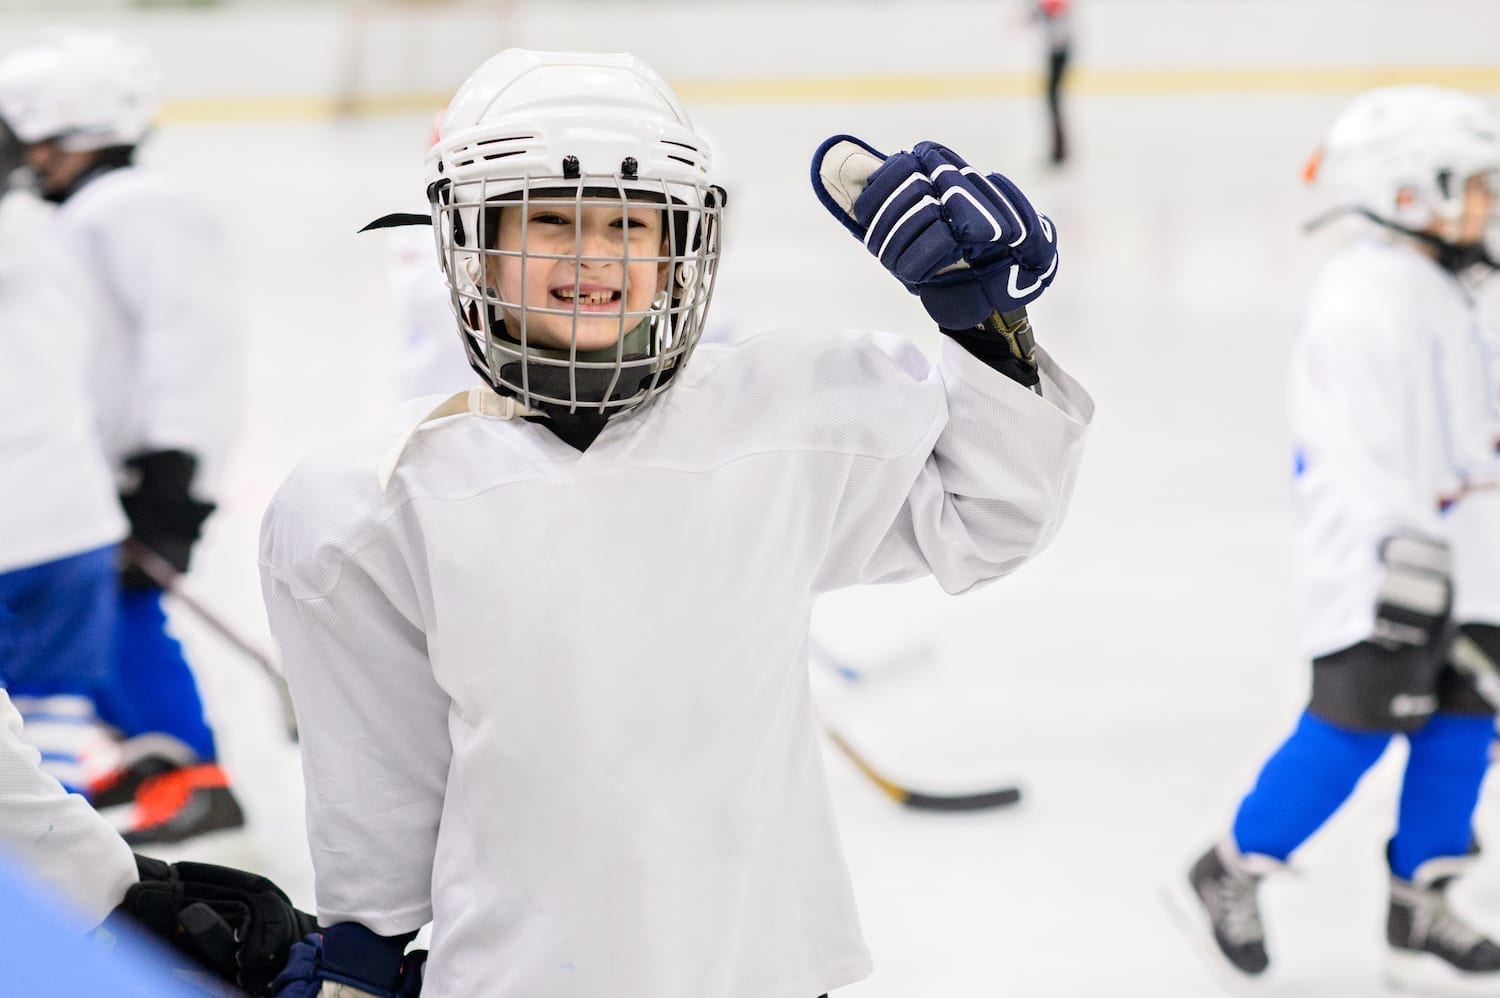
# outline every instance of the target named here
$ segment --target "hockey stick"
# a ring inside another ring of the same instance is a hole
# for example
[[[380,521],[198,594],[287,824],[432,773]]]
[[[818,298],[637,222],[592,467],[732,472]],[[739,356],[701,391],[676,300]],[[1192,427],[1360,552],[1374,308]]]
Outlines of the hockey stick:
[[[1020,787],[1008,786],[967,793],[953,794],[938,794],[917,791],[900,785],[881,774],[855,750],[839,732],[825,723],[822,727],[823,732],[860,771],[895,801],[909,808],[928,811],[965,811],[982,810],[1018,804],[1022,797]]]
[[[1015,358],[1039,373],[1036,359],[1034,334],[1026,308],[1022,306],[1013,310],[993,313],[984,323],[986,328],[1004,340]],[[1040,380],[1030,388],[1034,393],[1041,396]]]
[[[154,583],[191,611],[224,640],[256,664],[271,682],[277,694],[285,730],[289,739],[295,742],[299,740],[296,718],[286,680],[267,654],[244,638],[221,618],[184,590],[181,584],[181,573],[166,559],[137,540],[126,539],[123,546],[127,559],[138,568]]]
[[[930,661],[935,654],[931,642],[924,640],[897,650],[897,654],[869,660],[863,667],[855,664],[852,660],[839,655],[814,637],[809,637],[807,646],[809,659],[832,672],[845,681],[852,684],[860,684],[875,676],[903,670]]]
[[[865,671],[857,667],[847,660],[838,656],[821,643],[809,637],[808,644],[808,652],[811,659],[834,673],[844,680],[851,683],[861,683],[865,678]]]

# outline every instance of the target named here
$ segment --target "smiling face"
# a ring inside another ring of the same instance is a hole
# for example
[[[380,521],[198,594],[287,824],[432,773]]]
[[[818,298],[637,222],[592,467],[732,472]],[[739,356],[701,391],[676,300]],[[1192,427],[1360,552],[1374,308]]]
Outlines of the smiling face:
[[[644,206],[564,201],[501,207],[495,249],[502,253],[487,260],[491,286],[501,299],[508,331],[519,340],[523,315],[528,344],[566,350],[575,339],[579,352],[613,347],[621,336],[645,319],[656,295],[666,287],[668,269],[662,211]]]

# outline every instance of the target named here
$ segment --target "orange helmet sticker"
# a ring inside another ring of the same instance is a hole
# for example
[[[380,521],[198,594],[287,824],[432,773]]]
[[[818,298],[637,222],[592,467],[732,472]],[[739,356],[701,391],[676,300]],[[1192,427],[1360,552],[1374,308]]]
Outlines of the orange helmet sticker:
[[[1323,159],[1323,151],[1321,147],[1318,147],[1305,163],[1302,173],[1304,181],[1309,184],[1315,181]]]

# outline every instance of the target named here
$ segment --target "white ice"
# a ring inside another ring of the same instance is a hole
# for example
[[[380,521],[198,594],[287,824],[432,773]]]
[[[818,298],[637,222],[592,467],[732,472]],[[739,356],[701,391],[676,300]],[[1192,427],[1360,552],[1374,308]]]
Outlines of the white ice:
[[[1042,104],[1030,99],[833,104],[698,105],[695,117],[719,145],[733,197],[718,315],[742,333],[791,322],[900,330],[930,345],[935,337],[922,310],[814,201],[805,176],[809,153],[825,135],[849,131],[884,149],[939,138],[977,164],[1009,173],[1059,225],[1063,263],[1053,289],[1033,310],[1039,340],[1096,394],[1098,417],[1070,518],[1055,544],[1030,567],[982,592],[951,599],[924,584],[840,594],[819,606],[814,632],[869,673],[857,686],[813,670],[824,714],[894,777],[937,790],[1019,780],[1027,796],[1017,808],[982,814],[918,814],[898,808],[830,747],[826,765],[877,970],[846,998],[933,996],[1201,996],[1221,993],[1159,903],[1162,885],[1226,827],[1235,802],[1302,707],[1307,672],[1294,647],[1283,371],[1299,300],[1327,240],[1298,231],[1315,208],[1299,171],[1343,95],[1076,97],[1069,106],[1076,158],[1061,172],[1044,168]],[[215,204],[230,228],[250,335],[250,399],[228,491],[190,581],[195,594],[269,649],[254,561],[260,512],[285,472],[312,443],[387,405],[397,339],[382,274],[382,238],[354,230],[388,210],[421,210],[425,114],[327,123],[176,125],[162,131],[148,159]],[[1305,874],[1268,885],[1264,898],[1276,968],[1269,996],[1378,996],[1384,910],[1383,845],[1391,830],[1400,750],[1395,750],[1296,861]],[[280,735],[272,695],[255,668],[184,611],[173,616],[201,676],[226,763],[249,807],[254,862],[311,906],[297,753]],[[1483,926],[1500,933],[1500,870],[1486,859],[1458,897]],[[1477,822],[1481,840],[1500,841],[1495,800],[1483,801]]]

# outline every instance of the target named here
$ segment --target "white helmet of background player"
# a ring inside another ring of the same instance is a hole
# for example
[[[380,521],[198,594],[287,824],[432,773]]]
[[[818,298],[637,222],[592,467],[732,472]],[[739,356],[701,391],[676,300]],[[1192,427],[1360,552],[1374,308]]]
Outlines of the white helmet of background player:
[[[1469,94],[1435,86],[1412,85],[1383,88],[1358,96],[1339,114],[1309,169],[1309,176],[1332,191],[1340,211],[1358,213],[1387,226],[1410,234],[1425,233],[1444,264],[1456,270],[1485,260],[1485,243],[1460,242],[1459,231],[1465,210],[1466,186],[1476,176],[1488,184],[1490,193],[1500,198],[1500,124],[1483,102]]]
[[[36,42],[0,57],[0,116],[24,146],[51,140],[65,150],[80,152],[139,145],[154,121],[160,104],[161,72],[151,53],[133,41],[110,34],[72,29],[57,29],[43,35]]]
[[[712,184],[710,152],[667,83],[642,61],[630,55],[506,50],[492,57],[466,81],[450,102],[436,143],[429,152],[429,199],[442,263],[471,365],[498,392],[548,414],[591,412],[602,418],[634,408],[665,391],[692,351],[703,329],[719,258],[719,228],[725,192]],[[568,262],[582,287],[584,266],[621,272],[650,261],[661,287],[643,308],[620,288],[605,319],[619,324],[610,346],[591,350],[579,346],[580,317],[599,322],[599,301],[581,309],[581,294],[528,305],[503,297],[498,272],[526,265],[529,258]],[[660,217],[664,243],[643,255],[624,247],[624,256],[584,256],[576,238],[569,237],[566,252],[545,255],[527,251],[525,222],[519,246],[497,246],[502,210],[518,211],[523,221],[550,206],[575,221],[600,205],[618,213],[622,228],[645,216]],[[572,342],[561,348],[537,342],[543,324],[572,329]]]

